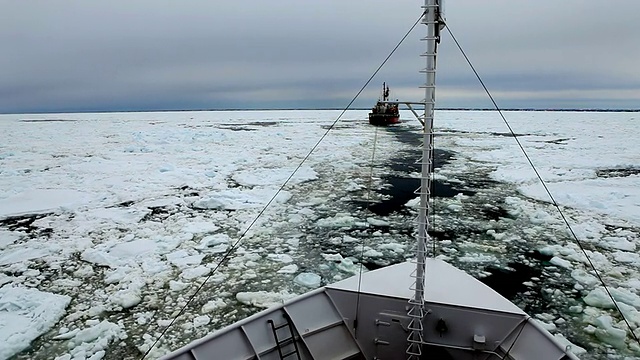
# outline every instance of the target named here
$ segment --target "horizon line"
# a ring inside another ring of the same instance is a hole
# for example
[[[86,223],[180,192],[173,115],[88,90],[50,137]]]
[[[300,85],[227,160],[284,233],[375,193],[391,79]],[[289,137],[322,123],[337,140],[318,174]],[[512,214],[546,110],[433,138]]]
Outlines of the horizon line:
[[[133,110],[80,110],[58,111],[13,112],[0,112],[0,115],[42,114],[66,114],[89,113],[133,113],[156,112],[205,112],[228,111],[279,111],[306,110],[310,111],[317,110],[360,110],[370,110],[370,108],[352,108],[348,109],[332,107],[310,108],[306,107],[302,108],[293,108],[226,108],[204,109],[163,109],[141,110],[137,109]],[[543,109],[537,108],[503,108],[499,111],[522,111],[543,112],[547,111],[568,112],[640,112],[640,109],[626,109],[604,108],[547,108]],[[435,110],[446,111],[498,111],[494,108],[453,107],[444,107],[442,108],[435,108]],[[410,109],[400,109],[404,111]]]

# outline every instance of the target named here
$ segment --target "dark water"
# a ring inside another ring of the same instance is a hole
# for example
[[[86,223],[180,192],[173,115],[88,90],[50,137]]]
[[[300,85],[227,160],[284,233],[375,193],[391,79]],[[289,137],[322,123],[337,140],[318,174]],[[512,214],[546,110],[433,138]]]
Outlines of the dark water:
[[[415,146],[415,150],[402,151],[385,166],[389,172],[381,177],[385,186],[377,191],[385,200],[367,206],[365,202],[355,202],[361,208],[365,208],[379,216],[388,216],[394,214],[409,215],[410,211],[404,204],[418,196],[414,192],[420,185],[420,180],[407,175],[421,171],[416,161],[420,156],[421,135],[402,128],[391,128],[384,129],[393,133],[397,141]],[[517,300],[526,293],[526,302],[525,311],[538,311],[543,305],[540,282],[531,280],[543,277],[543,267],[550,259],[539,252],[526,249],[515,249],[518,253],[509,255],[511,259],[526,259],[526,263],[519,261],[511,261],[502,267],[490,265],[482,269],[485,274],[481,281],[509,300]],[[435,211],[438,211],[438,199],[453,197],[460,194],[470,197],[476,196],[479,190],[495,188],[499,183],[485,177],[470,176],[464,184],[454,183],[439,180],[433,181],[431,191],[435,204]],[[435,241],[450,239],[455,243],[459,237],[469,238],[483,235],[485,230],[470,226],[451,228],[438,226],[438,230],[431,229],[429,232]],[[496,199],[497,206],[481,207],[472,214],[465,214],[473,217],[473,223],[483,223],[493,220],[497,221],[510,217],[507,211],[499,205],[504,199]],[[455,152],[435,148],[434,153],[434,173],[458,156]],[[365,262],[365,266],[370,269],[383,267],[379,264]],[[435,135],[434,144],[437,146],[439,136]],[[531,287],[531,283],[538,284]]]
[[[405,205],[408,201],[417,197],[415,192],[420,186],[420,179],[409,177],[408,174],[421,172],[420,166],[417,162],[420,156],[420,150],[421,136],[417,133],[398,127],[391,127],[384,129],[393,133],[398,141],[415,147],[415,151],[402,151],[387,164],[388,174],[382,176],[382,182],[386,186],[377,192],[386,199],[370,205],[361,202],[357,204],[363,208],[367,207],[369,211],[379,216],[387,216],[393,213],[409,213]],[[476,192],[449,183],[436,180],[431,183],[431,192],[433,197],[453,197],[460,193],[471,196]],[[446,164],[455,157],[455,153],[440,149],[434,149],[434,162],[433,169],[435,173]]]

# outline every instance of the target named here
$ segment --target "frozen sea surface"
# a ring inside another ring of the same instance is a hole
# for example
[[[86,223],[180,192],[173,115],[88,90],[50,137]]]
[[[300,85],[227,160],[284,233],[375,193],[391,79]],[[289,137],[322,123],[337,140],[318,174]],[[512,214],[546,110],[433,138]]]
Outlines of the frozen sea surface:
[[[211,112],[0,115],[0,337],[0,358],[33,359],[111,359],[141,357],[206,277],[211,278],[151,354],[156,357],[266,307],[319,286],[356,274],[361,260],[368,270],[411,258],[415,201],[410,198],[415,179],[419,125],[412,120],[388,129],[367,126],[365,111],[350,111],[291,180],[247,234],[226,265],[212,273],[217,264],[289,176],[339,113],[335,111],[255,111],[247,112]],[[437,254],[486,282],[534,316],[551,332],[572,342],[583,359],[639,357],[640,352],[576,245],[496,113],[440,110],[436,115],[437,170],[434,227]],[[640,259],[636,251],[640,234],[640,146],[635,137],[638,113],[511,112],[506,115],[586,249],[636,333],[640,336]],[[375,140],[376,149],[370,193],[371,149]],[[377,204],[367,211],[367,200]],[[17,318],[25,327],[12,326]],[[361,241],[366,243],[360,260]]]

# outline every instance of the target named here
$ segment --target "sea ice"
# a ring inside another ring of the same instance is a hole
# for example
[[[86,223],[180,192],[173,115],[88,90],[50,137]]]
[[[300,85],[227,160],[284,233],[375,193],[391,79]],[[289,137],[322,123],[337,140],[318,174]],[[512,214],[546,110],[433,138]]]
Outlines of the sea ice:
[[[549,262],[554,265],[564,268],[568,269],[572,269],[573,266],[570,261],[565,260],[561,258],[554,256]]]
[[[259,291],[257,292],[238,292],[236,295],[236,299],[240,302],[244,304],[264,308],[266,308],[281,304],[286,301],[296,296],[295,294],[292,294],[286,291],[276,292]]]
[[[390,225],[388,221],[383,220],[370,217],[368,219],[367,217],[367,221],[370,225],[377,226],[388,226]]]
[[[352,216],[344,214],[338,214],[333,217],[321,219],[316,222],[317,226],[322,227],[335,228],[344,227],[348,228],[356,224],[357,219]]]
[[[299,274],[295,277],[293,281],[298,284],[307,287],[311,288],[315,288],[319,287],[321,282],[321,278],[319,275],[312,273],[304,273],[304,272]]]
[[[341,261],[343,260],[343,256],[340,254],[328,254],[322,253],[321,255],[325,260],[330,261]]]
[[[236,172],[232,177],[238,184],[245,186],[265,186],[272,185],[281,186],[287,178],[288,178],[295,168],[286,167],[276,169],[270,168],[258,169],[254,169]],[[289,180],[289,184],[297,184],[308,181],[317,179],[317,173],[311,168],[307,166],[300,167],[295,175]]]
[[[612,316],[604,315],[595,319],[594,324],[597,328],[595,331],[595,334],[600,340],[617,348],[622,348],[626,347],[625,341],[626,337],[626,331],[622,329],[617,328],[613,326],[613,321],[611,317]]]
[[[16,232],[1,230],[0,231],[0,249],[4,249],[7,246],[13,243],[21,238],[21,234]]]
[[[210,235],[203,238],[200,243],[199,248],[203,249],[215,247],[222,244],[226,244],[225,245],[229,243],[231,239],[227,234],[213,234],[215,235]]]
[[[405,251],[406,246],[402,244],[396,243],[388,243],[384,244],[381,244],[378,248],[381,250],[389,250],[395,253],[400,254],[404,253]]]
[[[208,324],[210,323],[211,319],[210,317],[206,315],[202,315],[202,316],[195,317],[193,320],[193,327],[197,328]]]
[[[190,255],[187,251],[183,250],[179,250],[166,255],[167,260],[177,267],[182,269],[194,265],[200,265],[205,255],[203,254],[196,254]]]
[[[0,284],[32,283],[51,292],[77,288],[79,295],[88,292],[92,300],[71,302],[68,316],[60,321],[70,342],[81,330],[77,324],[88,319],[87,328],[99,326],[98,318],[132,325],[132,333],[140,333],[140,322],[131,321],[129,312],[111,312],[115,307],[135,304],[140,297],[184,301],[184,290],[210,271],[199,256],[223,253],[278,189],[290,169],[298,163],[325,129],[336,112],[256,112],[237,112],[93,114],[36,115],[43,119],[63,117],[79,121],[41,124],[18,121],[22,115],[0,115],[1,152],[0,217],[35,213],[47,215],[24,226],[34,231],[8,232],[9,225],[0,228]],[[640,289],[637,257],[639,206],[638,148],[631,113],[510,112],[508,116],[526,148],[564,210],[605,281],[623,287],[611,291],[633,326],[639,326],[636,295]],[[248,246],[231,257],[228,266],[212,276],[210,284],[241,289],[250,281],[253,293],[241,299],[261,305],[282,303],[298,269],[293,263],[275,263],[267,254],[283,254],[318,267],[324,279],[337,279],[360,271],[361,265],[336,253],[303,260],[299,251],[306,251],[310,241],[325,241],[321,249],[350,255],[363,233],[340,231],[371,226],[364,215],[341,206],[360,196],[369,175],[369,158],[361,149],[372,140],[369,126],[348,121],[348,130],[331,134],[291,182],[300,185],[286,190],[258,222],[259,228],[247,234]],[[452,199],[457,216],[465,223],[450,223],[446,216],[437,218],[437,226],[479,226],[493,242],[511,239],[516,226],[527,249],[556,244],[544,251],[570,269],[545,267],[539,279],[530,283],[550,285],[549,293],[560,302],[562,292],[543,280],[548,276],[563,282],[561,275],[571,273],[576,286],[591,304],[579,303],[571,307],[563,329],[587,339],[598,330],[611,338],[606,325],[584,331],[585,323],[612,312],[609,301],[598,290],[599,282],[592,276],[578,247],[566,242],[567,234],[554,209],[549,204],[544,189],[534,186],[535,178],[510,138],[496,135],[506,130],[487,112],[438,111],[439,146],[455,153],[434,178],[465,187],[478,175],[502,181],[498,188],[481,186],[476,196]],[[450,239],[439,257],[454,262],[482,259],[464,256],[476,250],[498,266],[516,260],[523,248],[501,246],[465,248],[458,239]],[[509,217],[490,224],[474,223],[466,212],[501,199]],[[407,234],[393,233],[383,240],[377,233],[370,248],[394,259],[411,248],[400,241]],[[119,336],[89,343],[95,351],[78,346],[73,355],[99,357],[122,351],[125,357],[138,350],[124,347],[106,351],[108,344],[118,344]],[[379,135],[377,161],[381,164],[410,146],[392,139],[397,135],[386,131]],[[238,303],[226,299],[230,294],[208,306],[224,317],[234,312]],[[162,319],[175,308],[159,300],[137,303],[136,310],[148,312],[148,304],[159,304]],[[46,342],[33,350],[53,359],[65,348]],[[278,281],[262,283],[255,280],[264,268],[273,269]],[[616,353],[596,339],[585,358],[595,349],[622,358],[628,353]],[[156,338],[144,333],[134,345],[145,351]],[[303,230],[316,225],[328,236],[316,238]],[[165,344],[153,349],[150,357],[159,357],[171,347]],[[487,262],[463,263],[467,269],[485,269]],[[404,123],[401,130],[420,131],[420,124]],[[183,320],[191,328],[198,309]],[[406,210],[412,212],[418,198],[407,202]],[[398,216],[384,218],[393,229]],[[352,112],[354,118],[366,118],[366,112]],[[193,333],[184,332],[183,341],[193,340]],[[283,231],[298,238],[278,238]],[[610,327],[623,328],[613,320]],[[375,185],[385,186],[378,176]],[[138,276],[145,285],[132,280]],[[168,336],[168,343],[179,344]],[[274,284],[289,284],[274,289]]]
[[[289,255],[287,254],[268,254],[267,257],[271,260],[278,262],[286,263],[290,263],[293,262],[293,258]]]
[[[498,259],[493,255],[489,254],[483,254],[480,253],[476,254],[468,254],[460,257],[457,259],[461,262],[478,263],[483,263],[494,262]]]
[[[350,258],[343,258],[337,266],[338,270],[352,274],[358,274],[361,270],[366,271],[361,265],[362,264],[354,263],[354,261]]]
[[[292,274],[298,271],[298,266],[294,264],[292,264],[284,266],[277,271],[277,273],[284,274]]]
[[[561,334],[554,334],[554,336],[565,348],[569,348],[570,351],[574,354],[578,356],[582,355],[586,353],[587,353],[586,349],[574,344]]]
[[[171,291],[181,291],[189,287],[189,283],[186,283],[178,281],[171,280],[170,282],[169,280],[169,286]]]
[[[635,251],[636,247],[636,242],[630,241],[626,238],[622,237],[613,237],[609,236],[607,237],[603,237],[601,242],[598,244],[603,247],[615,249],[623,251]]]
[[[208,302],[204,305],[202,306],[201,311],[203,313],[208,313],[225,306],[226,304],[223,300],[219,299],[215,299]]]
[[[5,249],[0,256],[0,266],[5,265],[26,262],[24,261],[40,258],[49,255],[53,249],[45,246],[40,248],[22,247],[9,249]]]
[[[383,256],[385,254],[381,252],[370,248],[364,252],[363,255],[365,257],[374,258],[378,258]]]
[[[69,353],[73,358],[79,357],[101,359],[105,351],[108,347],[110,343],[127,338],[127,333],[118,325],[105,320],[99,321],[88,323],[89,327],[80,330],[74,333],[73,337],[68,340],[68,347],[71,349]]]
[[[6,359],[28,347],[31,341],[47,331],[65,314],[65,309],[72,299],[68,296],[43,292],[35,289],[6,285],[0,289],[0,359]]]
[[[90,194],[75,190],[67,189],[32,189],[0,200],[0,219],[4,217],[46,213],[55,211],[63,208],[68,209],[89,203],[93,199]]]
[[[134,290],[130,289],[124,289],[116,292],[109,297],[109,302],[115,305],[120,306],[124,309],[128,309],[135,306],[141,302],[141,295],[139,290],[135,289]]]
[[[184,269],[181,274],[181,277],[186,280],[191,280],[200,277],[206,276],[210,271],[210,269],[205,266],[199,266],[197,267]]]

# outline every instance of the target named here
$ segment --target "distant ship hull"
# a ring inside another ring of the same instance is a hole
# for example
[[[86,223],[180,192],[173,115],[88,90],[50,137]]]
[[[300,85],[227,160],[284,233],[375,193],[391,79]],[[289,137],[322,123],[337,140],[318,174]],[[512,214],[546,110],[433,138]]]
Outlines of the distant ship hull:
[[[395,124],[399,123],[400,121],[399,114],[379,114],[369,113],[369,122],[371,125],[384,126]]]

